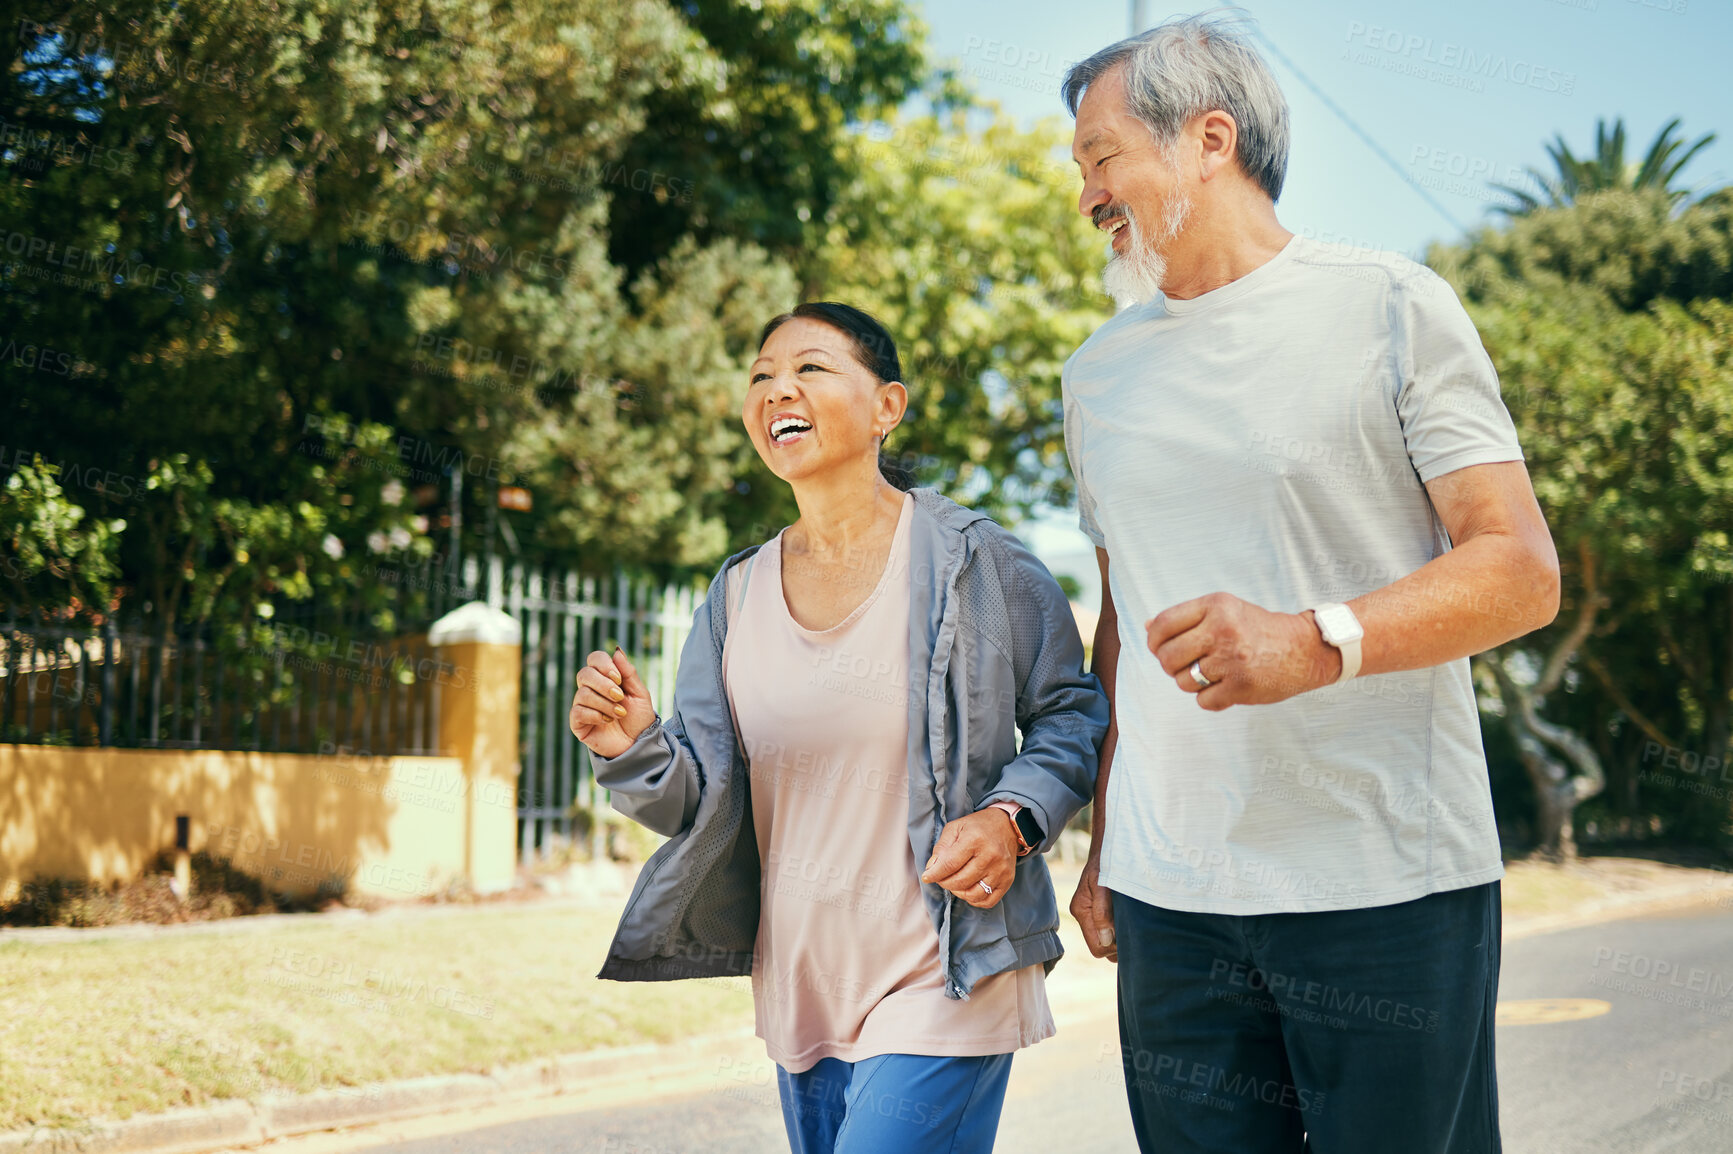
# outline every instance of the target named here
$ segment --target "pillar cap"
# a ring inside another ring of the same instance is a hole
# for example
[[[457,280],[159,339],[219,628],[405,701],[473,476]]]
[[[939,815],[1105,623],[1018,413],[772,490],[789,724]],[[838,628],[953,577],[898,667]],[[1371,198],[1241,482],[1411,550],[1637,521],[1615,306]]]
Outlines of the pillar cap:
[[[520,623],[511,616],[480,601],[472,601],[453,610],[442,617],[431,626],[428,633],[429,644],[436,646],[474,642],[519,646],[522,642],[522,629]]]

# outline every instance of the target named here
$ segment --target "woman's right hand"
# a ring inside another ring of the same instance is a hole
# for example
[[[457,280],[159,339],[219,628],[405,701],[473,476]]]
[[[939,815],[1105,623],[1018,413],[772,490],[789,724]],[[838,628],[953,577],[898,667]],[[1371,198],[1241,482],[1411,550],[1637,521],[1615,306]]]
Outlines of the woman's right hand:
[[[576,676],[577,687],[568,720],[573,734],[597,756],[610,758],[618,756],[631,746],[637,737],[656,720],[656,714],[648,690],[624,652],[616,648],[613,656],[599,650],[589,653],[585,667]]]

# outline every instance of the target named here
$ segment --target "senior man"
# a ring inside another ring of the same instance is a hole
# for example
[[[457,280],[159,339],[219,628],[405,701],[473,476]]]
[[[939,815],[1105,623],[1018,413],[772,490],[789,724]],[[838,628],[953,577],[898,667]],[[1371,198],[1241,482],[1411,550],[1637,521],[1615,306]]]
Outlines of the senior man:
[[[1063,375],[1066,433],[1083,528],[1097,546],[1103,592],[1093,660],[1114,707],[1101,761],[1090,859],[1072,905],[1095,954],[1117,960],[1123,1069],[1139,1147],[1154,1152],[1466,1154],[1500,1150],[1493,1048],[1502,866],[1467,657],[1548,623],[1558,611],[1558,562],[1491,364],[1454,292],[1432,272],[1396,255],[1326,246],[1289,233],[1275,216],[1288,153],[1288,112],[1279,87],[1237,22],[1192,17],[1109,46],[1071,69],[1063,84],[1083,186],[1078,208],[1112,239],[1104,282],[1123,307],[1070,358]]]

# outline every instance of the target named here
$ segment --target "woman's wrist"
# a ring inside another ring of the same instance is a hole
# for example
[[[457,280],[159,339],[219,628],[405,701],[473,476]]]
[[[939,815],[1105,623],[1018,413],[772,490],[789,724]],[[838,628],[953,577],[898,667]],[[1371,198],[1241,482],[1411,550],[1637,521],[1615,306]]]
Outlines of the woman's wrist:
[[[607,762],[611,762],[623,757],[641,744],[646,735],[659,728],[661,721],[659,713],[642,729],[629,737],[626,745],[613,754],[601,753],[588,743],[584,743],[593,758]]]
[[[1027,807],[1009,799],[992,802],[987,808],[997,809],[1006,814],[1009,821],[1012,840],[1012,849],[1016,856],[1023,857],[1033,852],[1038,847],[1026,839],[1018,819],[1018,814]]]

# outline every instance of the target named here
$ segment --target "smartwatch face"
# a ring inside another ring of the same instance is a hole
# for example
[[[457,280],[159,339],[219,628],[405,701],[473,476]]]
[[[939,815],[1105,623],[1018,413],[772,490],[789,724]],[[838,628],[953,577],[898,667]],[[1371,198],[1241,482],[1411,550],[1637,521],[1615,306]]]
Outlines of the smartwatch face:
[[[1032,847],[1037,846],[1043,839],[1043,832],[1026,807],[1019,810],[1015,816],[1014,820],[1025,843]]]
[[[1316,612],[1326,640],[1337,645],[1357,640],[1363,637],[1363,630],[1354,614],[1344,605],[1334,605]]]

